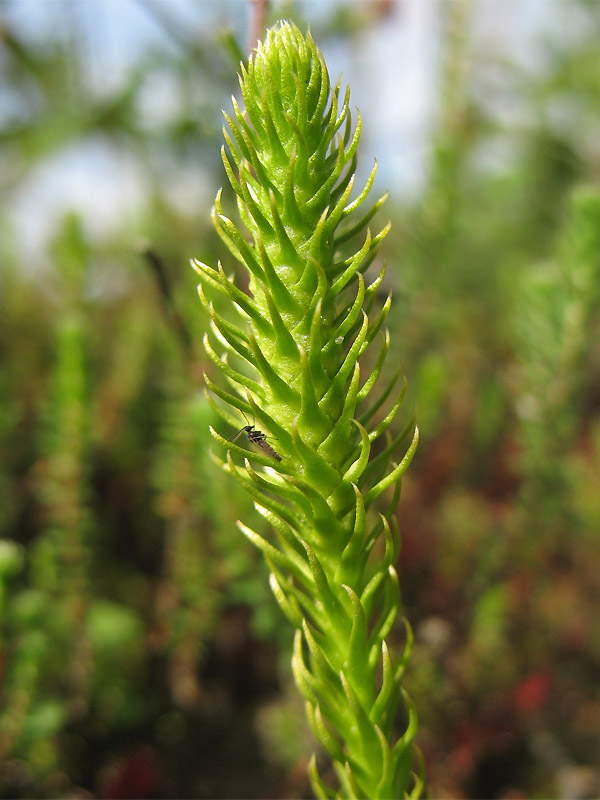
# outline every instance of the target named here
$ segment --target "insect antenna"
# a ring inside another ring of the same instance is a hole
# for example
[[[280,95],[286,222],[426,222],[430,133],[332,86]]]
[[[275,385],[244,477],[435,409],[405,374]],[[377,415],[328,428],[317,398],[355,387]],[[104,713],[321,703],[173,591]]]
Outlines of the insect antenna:
[[[244,427],[241,429],[240,429],[234,437],[234,438],[230,440],[232,442],[230,443],[235,443],[242,433],[246,432],[246,428]]]
[[[244,418],[248,424],[240,429],[235,436],[230,442],[235,443],[242,433],[246,433],[247,438],[251,441],[251,432],[255,430],[255,425],[250,425],[248,419],[243,411],[242,412],[240,408],[240,412],[244,417]]]

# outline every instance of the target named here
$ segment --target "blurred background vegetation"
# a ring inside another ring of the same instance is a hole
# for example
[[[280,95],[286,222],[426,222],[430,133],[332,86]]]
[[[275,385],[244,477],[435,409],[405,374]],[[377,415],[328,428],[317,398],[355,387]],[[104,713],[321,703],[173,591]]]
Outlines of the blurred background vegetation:
[[[239,486],[221,476],[211,460],[208,426],[214,419],[202,391],[204,316],[188,258],[229,261],[208,220],[214,191],[222,184],[220,110],[236,90],[237,61],[280,15],[308,25],[328,57],[350,52],[382,77],[395,67],[367,46],[383,29],[408,25],[418,2],[379,1],[310,3],[4,2],[0,11],[0,797],[198,798],[311,797],[305,770],[311,743],[288,667],[291,633],[270,596],[263,560],[234,528],[237,517],[262,525]],[[423,442],[403,488],[399,519],[404,541],[399,567],[406,609],[417,636],[407,687],[417,707],[432,796],[457,798],[596,797],[600,794],[600,75],[600,3],[521,3],[555,19],[534,41],[536,58],[523,59],[518,46],[491,48],[481,32],[484,3],[428,1],[434,92],[417,189],[403,187],[380,157],[380,186],[392,189],[386,208],[394,228],[384,247],[396,300],[391,312],[393,363],[406,373],[419,416]],[[127,50],[121,60],[103,58],[102,15],[123,35],[111,44]],[[152,40],[135,39],[132,7],[156,29]],[[377,82],[366,89],[384,119],[387,107]],[[375,155],[367,132],[363,166]],[[512,13],[515,3],[488,4]]]

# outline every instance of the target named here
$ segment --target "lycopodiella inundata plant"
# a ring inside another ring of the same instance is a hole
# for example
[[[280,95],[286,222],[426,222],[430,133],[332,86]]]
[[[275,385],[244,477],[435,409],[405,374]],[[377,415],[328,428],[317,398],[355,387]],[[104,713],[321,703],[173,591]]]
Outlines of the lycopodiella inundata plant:
[[[257,509],[271,524],[274,536],[268,541],[240,521],[239,528],[265,554],[274,595],[296,631],[292,669],[316,736],[333,761],[340,787],[332,789],[318,773],[314,756],[309,771],[318,797],[395,798],[420,795],[423,780],[414,774],[415,713],[402,688],[402,678],[412,643],[408,624],[402,655],[393,655],[385,642],[399,616],[400,596],[395,564],[400,547],[395,515],[401,479],[416,449],[418,435],[414,420],[393,436],[390,428],[402,402],[403,388],[394,394],[395,378],[370,405],[366,403],[382,370],[391,341],[384,325],[391,299],[376,307],[384,269],[369,284],[364,275],[390,225],[373,234],[367,225],[385,198],[363,210],[375,175],[375,167],[362,190],[353,192],[361,123],[351,124],[348,93],[331,87],[325,62],[309,33],[305,38],[295,26],[284,21],[270,30],[240,75],[245,111],[233,99],[233,116],[225,114],[223,162],[237,201],[243,229],[224,215],[219,191],[213,208],[216,229],[248,277],[247,292],[222,268],[194,262],[201,277],[200,294],[212,320],[212,333],[205,338],[206,353],[225,378],[228,389],[206,377],[213,404],[225,421],[247,434],[247,450],[234,432],[212,434],[227,454],[221,465],[252,494]],[[368,375],[362,375],[358,364],[371,344],[375,352]],[[375,501],[386,492],[382,513],[375,513]],[[350,241],[359,241],[355,252],[346,252]],[[390,411],[378,413],[390,397]]]

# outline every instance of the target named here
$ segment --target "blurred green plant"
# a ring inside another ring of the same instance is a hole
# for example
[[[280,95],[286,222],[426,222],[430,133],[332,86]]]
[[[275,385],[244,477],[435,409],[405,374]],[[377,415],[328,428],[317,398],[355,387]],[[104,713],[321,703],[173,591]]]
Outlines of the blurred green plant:
[[[266,594],[262,581],[257,581],[254,551],[240,546],[235,526],[236,515],[248,512],[248,498],[239,487],[231,488],[225,484],[210,455],[210,427],[219,419],[204,396],[192,388],[177,387],[164,407],[154,460],[153,483],[157,491],[156,510],[165,521],[163,572],[157,591],[157,628],[154,645],[164,652],[170,664],[170,682],[173,699],[182,707],[191,707],[198,699],[201,688],[198,683],[199,667],[206,644],[212,637],[224,606],[243,601],[261,612],[262,632],[273,635],[276,626],[271,612],[265,620]]]
[[[257,510],[274,526],[276,545],[239,522],[239,528],[263,551],[271,572],[271,587],[285,614],[297,629],[293,660],[294,677],[307,702],[307,712],[317,738],[333,760],[341,789],[332,789],[319,776],[314,757],[309,768],[314,789],[320,797],[389,797],[420,796],[423,778],[413,773],[416,714],[402,690],[402,677],[410,651],[410,628],[402,657],[395,661],[385,643],[401,608],[395,564],[400,544],[394,515],[401,481],[416,449],[419,434],[412,419],[398,436],[386,433],[403,402],[403,389],[388,413],[376,424],[373,417],[394,389],[396,374],[376,402],[358,414],[381,372],[391,340],[384,330],[378,360],[361,384],[359,359],[380,333],[390,307],[390,296],[372,320],[368,317],[386,268],[367,286],[364,276],[390,226],[373,236],[367,225],[386,197],[358,216],[375,177],[375,165],[363,190],[351,201],[361,121],[352,134],[348,88],[341,102],[340,85],[331,90],[326,65],[310,34],[305,38],[293,24],[282,21],[268,31],[240,78],[245,113],[234,99],[234,117],[225,114],[232,136],[224,130],[223,162],[238,203],[239,215],[253,242],[223,213],[219,191],[212,216],[218,232],[249,277],[249,294],[240,289],[219,263],[218,270],[195,261],[202,283],[200,293],[213,323],[213,338],[205,336],[206,353],[227,380],[232,394],[205,377],[210,392],[247,418],[242,431],[258,451],[248,459],[248,451],[212,430],[215,439],[227,450],[227,461],[220,464],[252,494]],[[236,324],[223,317],[205,295],[205,289],[227,296],[238,315]],[[389,487],[395,490],[385,513],[371,518],[371,506]],[[212,399],[216,411],[235,429],[240,420]],[[404,708],[404,731],[399,737],[395,730],[399,708]],[[361,233],[364,238],[358,250],[349,252],[345,245]],[[397,465],[390,459],[406,443],[409,449]],[[237,465],[234,456],[244,456],[245,469]],[[272,445],[256,421],[274,437]]]
[[[521,473],[524,479],[523,500],[530,514],[536,517],[543,528],[563,529],[568,520],[564,511],[569,508],[570,464],[563,454],[568,453],[582,419],[581,397],[590,373],[591,360],[595,353],[594,337],[589,335],[600,308],[600,192],[594,187],[579,187],[572,195],[566,215],[567,219],[555,259],[523,274],[515,310],[515,331],[518,361],[517,408],[520,423]]]
[[[89,429],[86,350],[86,329],[81,306],[88,251],[78,218],[71,216],[66,218],[55,243],[55,255],[60,271],[63,302],[62,323],[56,330],[54,369],[40,437],[39,453],[41,457],[36,470],[36,490],[43,516],[43,528],[27,555],[31,587],[14,596],[9,615],[11,626],[10,645],[13,652],[5,687],[5,712],[2,717],[3,743],[7,753],[27,758],[35,771],[49,772],[60,760],[57,735],[68,718],[81,717],[87,709],[90,651],[86,628],[88,601],[88,563],[90,520],[87,507],[89,490],[87,464]]]

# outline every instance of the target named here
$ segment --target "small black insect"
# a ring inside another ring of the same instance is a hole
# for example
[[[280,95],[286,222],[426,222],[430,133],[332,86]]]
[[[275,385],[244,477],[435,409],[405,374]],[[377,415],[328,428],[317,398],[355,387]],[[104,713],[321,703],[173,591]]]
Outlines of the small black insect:
[[[242,433],[245,433],[249,442],[258,446],[266,454],[277,461],[281,461],[283,459],[266,440],[266,435],[263,431],[256,430],[254,425],[246,425],[237,434],[231,442],[235,442]]]

